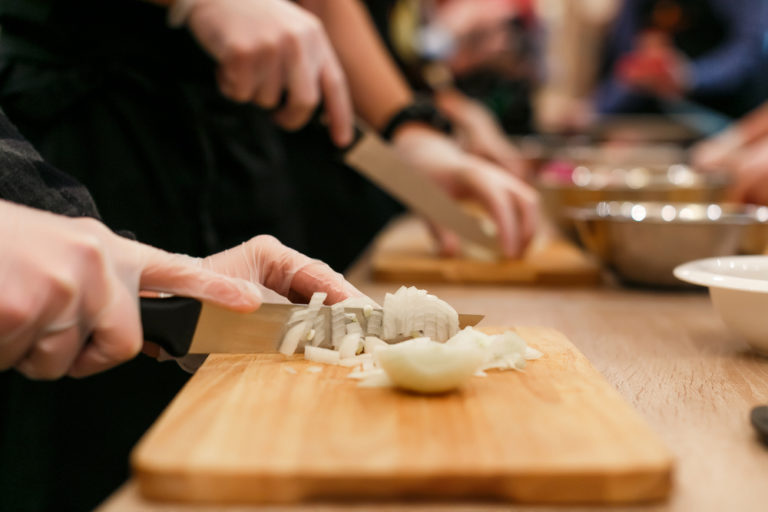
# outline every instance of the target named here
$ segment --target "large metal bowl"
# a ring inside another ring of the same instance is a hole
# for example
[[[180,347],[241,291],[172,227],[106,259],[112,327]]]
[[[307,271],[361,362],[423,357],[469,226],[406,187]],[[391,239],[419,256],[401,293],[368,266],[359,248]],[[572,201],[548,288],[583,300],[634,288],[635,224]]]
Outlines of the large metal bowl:
[[[569,209],[605,201],[700,203],[717,203],[724,199],[729,180],[726,175],[720,174],[699,173],[685,164],[632,166],[616,166],[612,164],[597,163],[589,165],[579,165],[558,175],[556,170],[542,173],[537,182],[544,210],[562,231],[569,235],[575,235],[573,223],[568,213]]]
[[[579,237],[585,247],[613,270],[622,281],[635,284],[678,287],[686,285],[674,277],[673,270],[676,266],[687,261],[710,257],[732,255],[738,253],[745,234],[750,227],[768,225],[768,207],[720,204],[647,202],[626,202],[612,201],[570,210],[569,214],[575,223]]]

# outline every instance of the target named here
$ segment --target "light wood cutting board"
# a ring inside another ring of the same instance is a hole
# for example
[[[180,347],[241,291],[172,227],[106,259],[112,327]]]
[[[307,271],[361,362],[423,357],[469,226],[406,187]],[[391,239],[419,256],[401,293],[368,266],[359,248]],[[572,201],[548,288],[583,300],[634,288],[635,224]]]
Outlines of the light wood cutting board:
[[[421,282],[522,284],[529,285],[597,285],[600,281],[600,267],[594,260],[574,244],[558,236],[550,229],[542,231],[533,242],[523,258],[518,260],[484,261],[466,257],[444,258],[438,256],[425,224],[414,216],[406,216],[392,222],[378,237],[374,246],[371,261],[372,275],[376,280],[410,284]]]
[[[488,372],[488,377],[475,377],[463,391],[441,396],[418,396],[387,389],[358,388],[355,381],[345,378],[350,369],[323,365],[320,373],[309,372],[309,362],[275,355],[211,355],[132,452],[132,466],[142,493],[148,499],[185,502],[222,502],[283,503],[330,498],[399,499],[412,497],[438,499],[489,498],[532,503],[625,503],[664,499],[671,489],[672,460],[669,453],[649,427],[560,332],[546,328],[516,328],[517,332],[546,356],[530,363],[525,371]]]

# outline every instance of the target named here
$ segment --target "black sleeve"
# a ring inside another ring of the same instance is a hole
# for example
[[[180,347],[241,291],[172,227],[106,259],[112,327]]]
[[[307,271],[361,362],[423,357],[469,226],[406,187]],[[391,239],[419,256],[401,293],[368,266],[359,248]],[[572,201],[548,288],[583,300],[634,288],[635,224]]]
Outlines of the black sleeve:
[[[73,217],[89,216],[99,219],[99,214],[93,199],[87,189],[73,178],[67,175],[45,162],[33,147],[18,131],[0,110],[0,198],[33,207]]]

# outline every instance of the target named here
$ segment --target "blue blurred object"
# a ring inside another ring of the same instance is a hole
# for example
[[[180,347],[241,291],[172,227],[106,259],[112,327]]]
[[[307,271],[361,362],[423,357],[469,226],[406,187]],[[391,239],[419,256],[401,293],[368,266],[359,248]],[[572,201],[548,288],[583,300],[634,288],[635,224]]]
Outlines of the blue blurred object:
[[[667,33],[679,51],[689,59],[690,88],[687,92],[686,100],[732,117],[739,117],[759,105],[766,96],[765,76],[768,65],[768,3],[764,0],[625,0],[608,42],[602,81],[597,92],[596,103],[597,110],[602,113],[642,113],[667,112],[668,106],[660,105],[655,97],[642,93],[620,82],[614,75],[614,67],[621,57],[633,51],[638,35],[649,29]],[[660,18],[658,9],[665,9],[679,18],[676,22]],[[682,105],[683,110],[688,110],[688,105]],[[676,112],[680,106],[670,109]]]

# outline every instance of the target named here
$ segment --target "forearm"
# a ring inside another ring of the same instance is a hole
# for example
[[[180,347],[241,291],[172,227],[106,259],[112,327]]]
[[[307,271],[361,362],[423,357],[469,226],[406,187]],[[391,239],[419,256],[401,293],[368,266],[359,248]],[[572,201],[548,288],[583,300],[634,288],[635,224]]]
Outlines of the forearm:
[[[375,129],[381,130],[392,116],[400,109],[411,102],[413,98],[412,92],[387,52],[363,6],[356,0],[300,0],[301,4],[320,18],[335,49],[346,74],[356,112]]]

